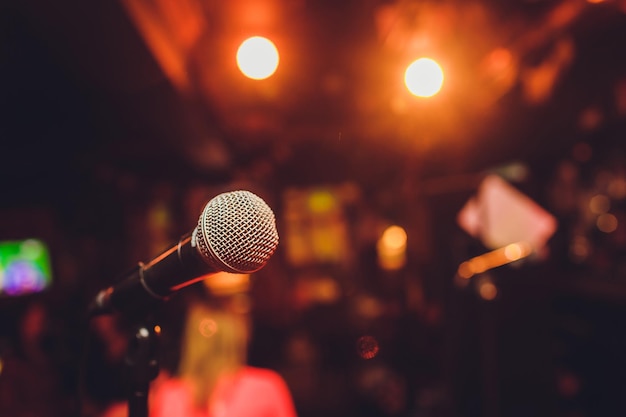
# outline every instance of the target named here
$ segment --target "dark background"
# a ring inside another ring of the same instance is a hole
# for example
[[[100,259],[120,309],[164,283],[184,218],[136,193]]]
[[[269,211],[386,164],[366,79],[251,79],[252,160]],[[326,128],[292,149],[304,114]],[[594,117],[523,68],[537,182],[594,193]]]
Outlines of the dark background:
[[[0,5],[1,162],[0,237],[7,240],[39,236],[49,244],[54,265],[54,287],[43,294],[1,299],[3,351],[19,351],[20,319],[31,303],[43,299],[51,322],[46,347],[66,396],[77,398],[84,308],[91,296],[139,260],[147,260],[195,226],[201,202],[226,189],[248,188],[261,195],[276,212],[282,244],[268,265],[256,275],[252,292],[255,330],[250,355],[251,364],[275,368],[287,379],[301,416],[593,416],[626,412],[624,346],[626,216],[624,195],[614,191],[626,178],[624,146],[626,111],[626,5],[622,2],[533,1],[427,2],[416,1],[276,2],[280,17],[274,27],[283,59],[274,85],[238,81],[236,70],[222,60],[230,40],[247,32],[231,17],[246,6],[202,3],[202,37],[181,59],[188,71],[189,88],[183,93],[121,2],[25,1]],[[498,172],[559,219],[546,256],[495,269],[461,287],[454,277],[459,263],[488,250],[456,224],[456,215],[488,172]],[[341,189],[348,184],[356,194],[336,192],[345,205],[345,225],[350,232],[350,260],[302,266],[291,265],[287,256],[285,193],[290,190]],[[445,91],[431,100],[416,100],[400,93],[397,73],[412,55],[435,52],[447,63]],[[408,264],[394,274],[380,270],[375,261],[375,224],[400,223],[409,235]],[[613,233],[600,232],[589,217],[588,202],[596,194],[608,194],[619,226]],[[311,275],[329,277],[342,291],[337,299],[321,302],[298,292]],[[368,361],[357,348],[361,336],[373,337],[381,352]],[[476,293],[481,277],[495,282],[499,297],[487,302]],[[358,314],[363,295],[373,298],[383,313],[365,317]],[[105,402],[120,395],[103,381],[89,392]],[[504,47],[513,57],[503,70],[492,53]],[[505,177],[513,163],[523,167],[527,175]],[[185,24],[163,32],[174,36]]]

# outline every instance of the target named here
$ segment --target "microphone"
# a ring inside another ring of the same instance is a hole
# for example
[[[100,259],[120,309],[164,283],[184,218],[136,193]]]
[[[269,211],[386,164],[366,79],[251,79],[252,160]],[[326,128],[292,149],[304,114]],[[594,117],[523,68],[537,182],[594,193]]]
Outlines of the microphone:
[[[169,296],[180,289],[202,280],[209,274],[218,272],[251,273],[263,268],[276,249],[279,239],[276,227],[274,213],[262,199],[251,192],[239,190],[220,194],[209,201],[204,208],[196,226],[191,232],[181,237],[178,243],[146,263],[140,263],[126,274],[120,282],[100,291],[89,306],[88,311],[90,317],[117,312],[130,315],[136,315],[155,307],[159,302],[168,300]]]

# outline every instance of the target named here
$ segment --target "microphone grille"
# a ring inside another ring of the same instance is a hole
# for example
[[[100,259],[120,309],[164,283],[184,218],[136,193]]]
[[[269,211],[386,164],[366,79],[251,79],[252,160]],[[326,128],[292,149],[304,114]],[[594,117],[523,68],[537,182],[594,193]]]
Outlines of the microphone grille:
[[[207,203],[199,219],[198,225],[194,232],[196,243],[200,253],[208,263],[219,271],[238,273],[252,273],[262,268],[273,254],[278,244],[279,239],[275,223],[275,216],[271,209],[261,198],[250,192],[238,190],[217,195]]]

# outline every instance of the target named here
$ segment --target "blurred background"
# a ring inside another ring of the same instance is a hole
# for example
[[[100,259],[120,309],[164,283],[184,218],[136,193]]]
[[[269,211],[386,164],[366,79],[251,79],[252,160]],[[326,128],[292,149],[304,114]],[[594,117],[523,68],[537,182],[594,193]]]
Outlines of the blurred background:
[[[220,192],[245,188],[261,196],[275,212],[281,243],[266,267],[251,276],[248,292],[252,331],[248,362],[280,372],[291,391],[299,416],[515,417],[524,416],[581,417],[626,413],[626,148],[626,2],[619,0],[422,1],[190,0],[46,1],[24,0],[0,5],[1,163],[0,254],[0,403],[41,405],[23,416],[62,416],[75,409],[79,391],[101,406],[124,397],[122,375],[117,368],[125,348],[125,322],[85,327],[85,307],[94,295],[139,261],[149,260],[194,228],[204,204]],[[160,308],[164,336],[174,341],[181,330],[170,324],[180,308],[175,299]],[[85,337],[96,333],[107,343],[92,345],[84,367]],[[167,342],[161,348],[165,367],[175,355]],[[262,40],[246,55],[244,40]]]

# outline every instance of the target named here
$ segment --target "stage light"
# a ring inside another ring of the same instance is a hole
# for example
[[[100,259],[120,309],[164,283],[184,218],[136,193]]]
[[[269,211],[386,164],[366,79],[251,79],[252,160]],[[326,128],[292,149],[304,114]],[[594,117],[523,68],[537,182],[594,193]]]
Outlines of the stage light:
[[[514,262],[531,255],[533,251],[532,247],[528,242],[522,241],[514,243],[505,246],[472,258],[470,260],[462,262],[458,267],[457,274],[461,279],[469,279],[478,274],[481,274],[489,270]]]
[[[273,42],[266,38],[259,36],[255,36],[245,40],[239,47],[236,56],[237,64],[239,69],[246,77],[257,80],[265,79],[273,75],[278,68],[279,60],[279,54],[277,49]]]
[[[377,243],[378,262],[380,267],[386,270],[397,270],[403,267],[406,263],[407,233],[402,227],[396,225],[392,225],[385,230]]]
[[[441,66],[435,61],[429,58],[420,58],[407,67],[404,78],[407,89],[415,96],[427,98],[436,95],[441,89],[443,84],[444,76]]]
[[[530,245],[526,242],[517,242],[519,243],[514,243],[507,245],[504,249],[504,255],[507,260],[513,262],[528,256],[532,253],[532,249]]]
[[[381,241],[384,246],[389,252],[404,251],[406,247],[407,235],[404,229],[398,226],[393,225],[387,228],[383,233]]]

